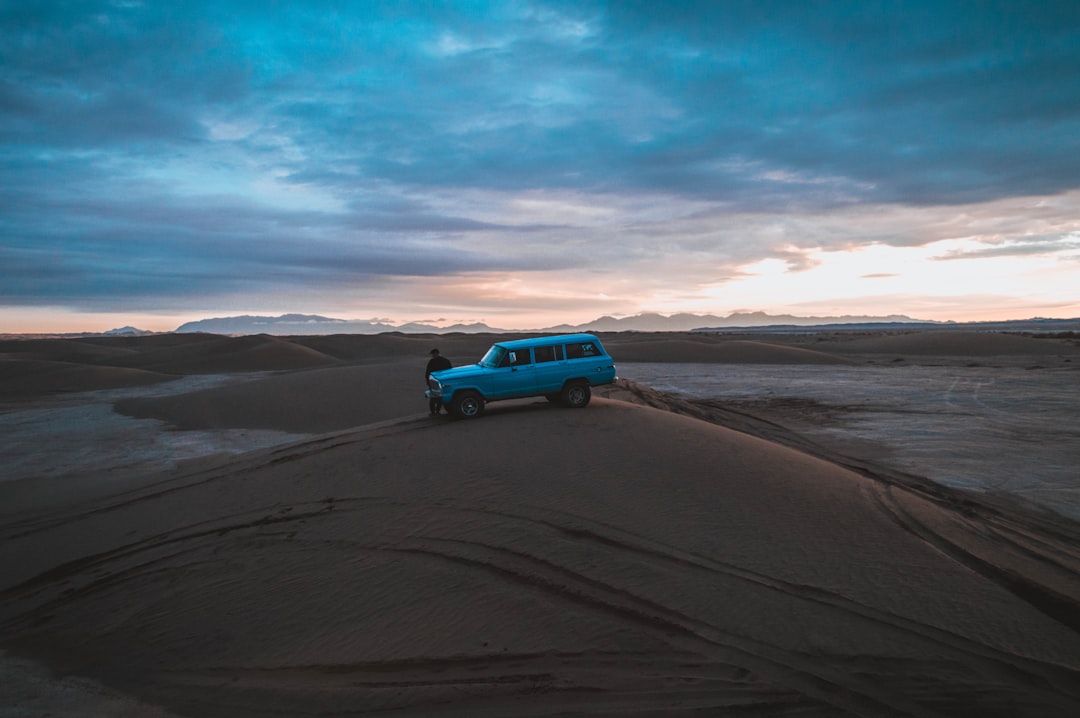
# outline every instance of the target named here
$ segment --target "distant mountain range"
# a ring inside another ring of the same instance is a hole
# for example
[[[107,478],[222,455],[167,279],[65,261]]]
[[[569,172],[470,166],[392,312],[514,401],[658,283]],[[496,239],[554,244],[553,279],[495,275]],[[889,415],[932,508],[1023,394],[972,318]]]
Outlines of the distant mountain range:
[[[586,324],[574,326],[566,325],[551,327],[546,331],[589,331],[606,332],[629,331],[687,331],[718,328],[746,328],[782,325],[793,326],[814,326],[826,324],[903,323],[927,323],[902,315],[893,315],[881,317],[862,316],[802,317],[791,315],[770,315],[764,312],[737,312],[724,317],[707,314],[703,315],[684,313],[667,316],[655,313],[645,313],[623,318],[604,316]]]
[[[825,324],[906,323],[924,323],[902,315],[881,317],[859,316],[825,317],[799,317],[791,315],[771,315],[761,312],[733,313],[725,317],[684,313],[667,316],[654,313],[647,313],[621,318],[605,316],[583,324],[573,325],[567,324],[528,330],[512,330],[492,327],[484,323],[458,324],[442,327],[424,323],[411,322],[398,325],[378,321],[337,319],[318,315],[288,314],[277,316],[243,316],[211,318],[186,323],[174,330],[179,333],[200,332],[231,335],[269,334],[278,335],[370,334],[389,332],[446,334],[451,333],[507,333],[516,332],[559,333],[583,331],[598,332],[643,331],[689,331],[697,329],[766,327],[779,325],[807,327]]]
[[[278,317],[249,315],[206,319],[186,323],[175,329],[177,333],[201,332],[230,335],[268,334],[277,335],[374,334],[388,332],[417,333],[463,333],[502,332],[513,331],[492,328],[482,323],[460,324],[445,327],[413,322],[396,325],[378,321],[338,319],[316,315],[286,314]]]
[[[318,315],[289,314],[278,316],[243,316],[212,318],[186,323],[176,329],[177,334],[200,332],[227,335],[246,335],[261,334],[280,335],[375,334],[387,332],[423,334],[472,333],[547,333],[640,331],[645,332],[680,331],[758,333],[786,333],[820,331],[879,331],[945,329],[1047,333],[1080,332],[1080,318],[1060,319],[1036,318],[1016,320],[973,322],[935,322],[914,319],[903,315],[876,316],[840,316],[800,317],[792,315],[772,315],[762,312],[739,312],[727,316],[688,314],[663,315],[647,313],[621,318],[607,316],[579,325],[565,324],[537,329],[511,330],[491,327],[483,323],[459,324],[441,327],[425,323],[411,322],[397,325],[378,321],[337,319]],[[139,336],[159,333],[126,326],[103,332],[28,334],[0,334],[0,339],[51,338],[70,338],[100,336]]]
[[[141,330],[131,326],[123,326],[125,327],[116,328],[102,332],[106,336],[137,336],[150,335],[156,333],[148,330]]]

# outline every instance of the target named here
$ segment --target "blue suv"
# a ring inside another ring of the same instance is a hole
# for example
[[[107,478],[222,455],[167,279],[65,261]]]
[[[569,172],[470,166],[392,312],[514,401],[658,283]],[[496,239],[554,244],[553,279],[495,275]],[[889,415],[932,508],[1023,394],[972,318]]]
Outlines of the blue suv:
[[[591,387],[613,383],[617,377],[614,363],[597,338],[590,334],[571,334],[499,342],[493,345],[478,363],[434,372],[429,377],[429,388],[424,394],[429,398],[440,399],[452,414],[464,419],[477,417],[482,413],[487,402],[505,399],[540,396],[573,408],[584,408],[591,400]]]

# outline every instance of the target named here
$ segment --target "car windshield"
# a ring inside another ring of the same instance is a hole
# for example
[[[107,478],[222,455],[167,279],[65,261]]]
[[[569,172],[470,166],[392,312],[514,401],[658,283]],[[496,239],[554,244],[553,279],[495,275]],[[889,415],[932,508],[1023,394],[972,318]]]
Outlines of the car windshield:
[[[479,362],[481,366],[488,367],[497,367],[507,349],[498,345],[493,345]]]

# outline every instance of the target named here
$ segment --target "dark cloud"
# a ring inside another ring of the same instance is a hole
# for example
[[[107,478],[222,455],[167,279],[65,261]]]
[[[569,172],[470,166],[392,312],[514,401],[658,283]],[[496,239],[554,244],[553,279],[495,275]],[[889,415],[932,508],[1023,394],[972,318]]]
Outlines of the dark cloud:
[[[378,276],[427,276],[482,271],[511,271],[565,267],[567,259],[551,254],[481,253],[466,246],[460,239],[462,232],[501,232],[500,226],[435,213],[421,203],[393,203],[384,207],[356,207],[346,212],[323,212],[267,208],[244,198],[218,195],[183,197],[156,194],[153,188],[120,197],[77,192],[52,198],[24,190],[0,194],[0,202],[6,209],[0,224],[5,239],[0,245],[0,265],[4,274],[0,303],[13,305],[70,304],[118,309],[132,302],[155,308],[173,306],[185,297],[224,295],[242,291],[266,295],[317,284],[323,290],[353,286]]]
[[[231,2],[140,3],[106,1],[0,3],[0,243],[3,302],[79,302],[80,297],[208,294],[262,283],[349,282],[351,277],[558,268],[574,232],[598,239],[602,235],[569,216],[514,218],[462,193],[552,192],[670,198],[710,204],[716,213],[778,213],[875,203],[930,206],[1062,192],[1080,187],[1080,97],[1073,74],[1080,63],[1080,5],[1073,3],[833,2],[561,2],[278,4]],[[595,246],[594,257],[648,256],[649,247]],[[323,204],[290,203],[289,191],[320,193]],[[1040,244],[1006,244],[986,252],[1033,253]],[[751,256],[752,249],[724,246],[728,256]],[[547,257],[533,244],[552,241]],[[649,230],[663,242],[659,222]]]

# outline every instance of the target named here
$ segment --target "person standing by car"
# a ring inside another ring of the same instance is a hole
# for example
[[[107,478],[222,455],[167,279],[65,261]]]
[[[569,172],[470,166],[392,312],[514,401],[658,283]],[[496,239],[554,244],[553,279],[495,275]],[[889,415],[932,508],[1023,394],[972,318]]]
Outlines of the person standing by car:
[[[427,364],[425,378],[425,386],[432,372],[448,369],[452,367],[451,361],[441,355],[439,349],[435,348],[430,351],[431,358]],[[429,411],[432,416],[438,415],[442,408],[443,402],[439,399],[433,398],[429,398]]]

